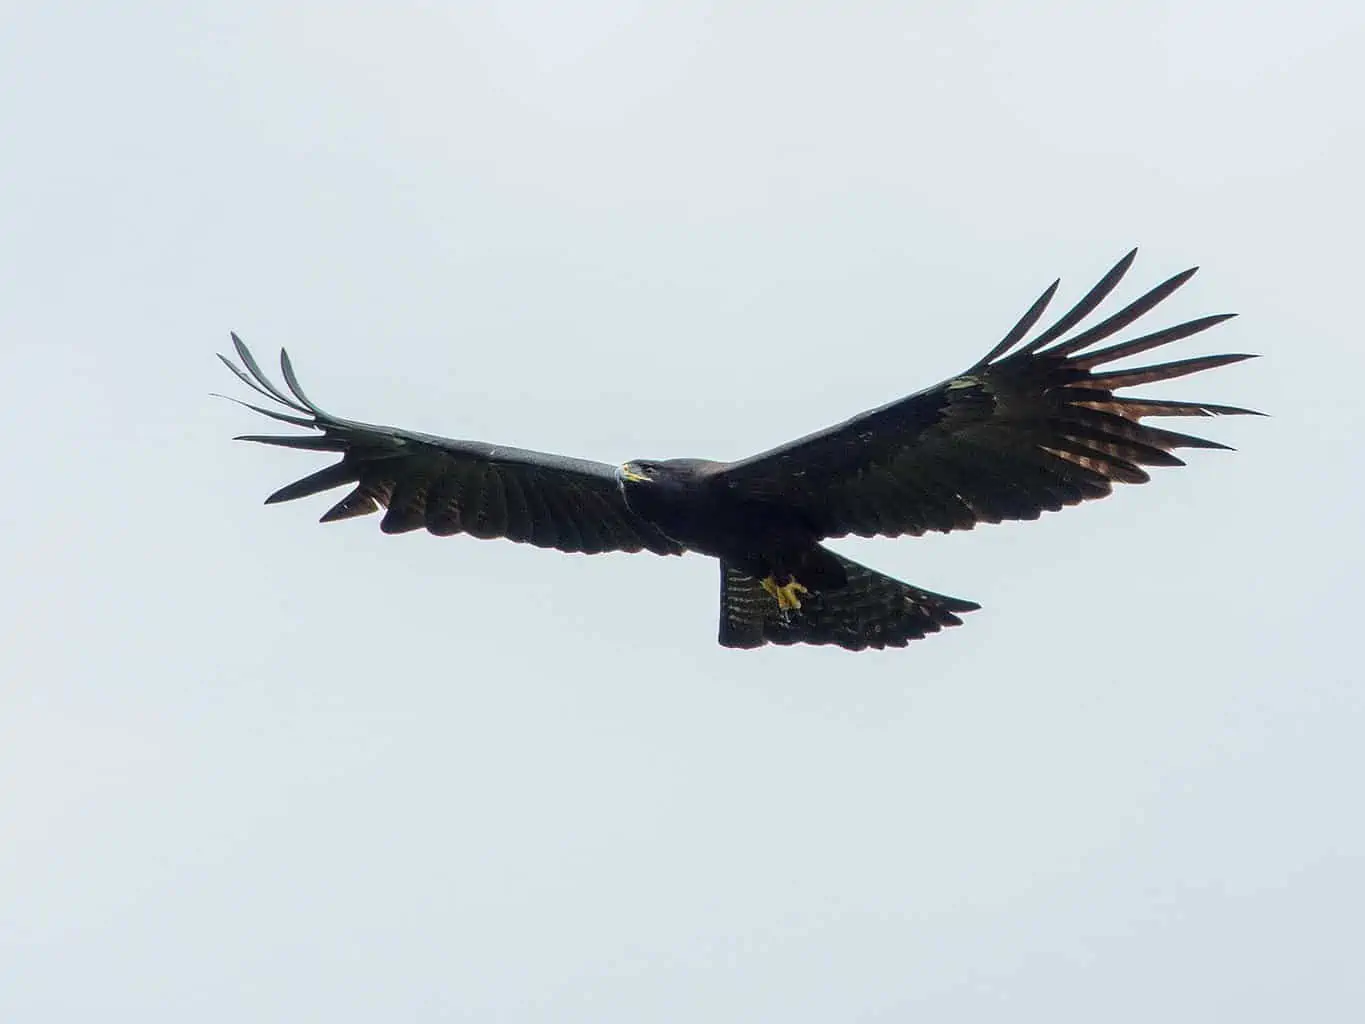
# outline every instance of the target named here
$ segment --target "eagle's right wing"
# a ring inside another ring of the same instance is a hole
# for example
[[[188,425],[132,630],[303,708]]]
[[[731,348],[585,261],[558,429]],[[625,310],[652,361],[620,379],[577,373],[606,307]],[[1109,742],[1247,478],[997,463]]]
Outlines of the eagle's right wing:
[[[322,411],[300,388],[287,354],[281,351],[281,367],[290,395],[271,382],[236,334],[231,336],[242,366],[219,356],[242,382],[292,413],[241,403],[273,419],[318,431],[321,435],[243,435],[238,439],[306,450],[341,453],[341,461],[279,489],[265,500],[269,503],[288,501],[347,485],[355,488],[320,518],[325,523],[387,509],[379,526],[388,534],[423,528],[442,536],[464,532],[480,538],[504,538],[568,552],[648,551],[678,555],[683,549],[629,509],[621,494],[611,465],[476,441],[456,440],[343,419]]]

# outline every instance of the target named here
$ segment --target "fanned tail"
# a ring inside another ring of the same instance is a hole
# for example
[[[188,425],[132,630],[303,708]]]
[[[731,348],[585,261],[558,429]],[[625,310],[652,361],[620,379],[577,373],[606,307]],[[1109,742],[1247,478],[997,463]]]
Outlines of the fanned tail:
[[[832,552],[847,574],[847,585],[803,595],[800,609],[782,612],[771,594],[764,590],[759,580],[722,560],[719,641],[723,647],[752,648],[771,643],[785,645],[800,643],[838,646],[851,650],[905,646],[908,642],[962,623],[957,614],[977,610],[980,605],[913,587]]]

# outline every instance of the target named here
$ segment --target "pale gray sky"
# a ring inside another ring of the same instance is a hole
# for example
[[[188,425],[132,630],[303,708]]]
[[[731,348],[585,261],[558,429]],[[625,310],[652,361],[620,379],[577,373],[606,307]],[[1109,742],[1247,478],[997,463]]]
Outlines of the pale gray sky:
[[[9,4],[0,41],[0,341],[7,481],[0,600],[0,1017],[7,1021],[945,1021],[1358,1020],[1365,1011],[1360,600],[1361,259],[1365,10],[1358,4],[670,4],[592,0],[577,4]],[[1247,349],[1267,356],[1157,393],[1259,407],[1275,418],[1197,423],[1239,453],[1192,453],[1192,467],[1045,521],[951,536],[841,545],[890,574],[984,604],[963,628],[886,654],[716,647],[716,567],[705,558],[571,557],[504,543],[380,534],[374,519],[317,527],[330,498],[264,509],[260,499],[321,460],[229,442],[261,422],[208,392],[240,390],[213,357],[235,328],[265,356],[287,343],[311,394],[341,415],[594,457],[741,456],[928,384],[973,362],[1056,274],[1073,298],[1133,243],[1143,245],[1127,296],[1194,262],[1205,269],[1156,319],[1238,310],[1244,315],[1177,353]]]

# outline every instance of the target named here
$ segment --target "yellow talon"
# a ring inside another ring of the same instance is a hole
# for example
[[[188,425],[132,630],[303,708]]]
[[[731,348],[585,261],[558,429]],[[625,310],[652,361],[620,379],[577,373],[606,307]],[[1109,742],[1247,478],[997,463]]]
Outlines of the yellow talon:
[[[779,611],[798,610],[803,606],[798,595],[809,595],[810,590],[792,578],[785,584],[779,585],[771,575],[760,581],[762,588],[777,600]]]

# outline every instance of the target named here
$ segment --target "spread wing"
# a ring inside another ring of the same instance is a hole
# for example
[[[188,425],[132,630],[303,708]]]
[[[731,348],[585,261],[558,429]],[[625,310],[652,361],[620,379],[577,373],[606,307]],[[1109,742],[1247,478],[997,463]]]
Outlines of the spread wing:
[[[1149,478],[1143,466],[1182,466],[1173,449],[1227,447],[1218,443],[1145,425],[1147,417],[1252,414],[1250,410],[1220,405],[1116,396],[1121,388],[1188,375],[1251,357],[1243,354],[1214,355],[1128,369],[1110,369],[1106,365],[1202,332],[1232,315],[1207,316],[1102,348],[1095,347],[1150,311],[1194,275],[1194,268],[1172,277],[1097,324],[1071,333],[1116,287],[1134,259],[1134,249],[1057,322],[1025,342],[1059,285],[1051,285],[996,347],[962,375],[832,427],[717,470],[713,477],[736,493],[798,509],[823,536],[914,534],[970,528],[978,522],[1037,519],[1042,512],[1108,495],[1114,482],[1141,483]]]
[[[267,503],[287,501],[354,484],[353,490],[320,518],[325,523],[387,509],[379,525],[388,534],[424,528],[440,537],[463,532],[482,538],[500,537],[568,552],[651,551],[661,554],[681,554],[682,548],[630,511],[621,496],[611,465],[474,441],[456,440],[343,419],[324,412],[303,393],[286,353],[281,351],[281,366],[289,395],[272,383],[236,334],[231,335],[241,366],[219,356],[243,383],[291,412],[240,403],[267,416],[321,434],[282,436],[244,435],[238,439],[312,451],[341,453],[342,460],[282,488],[266,498]]]

